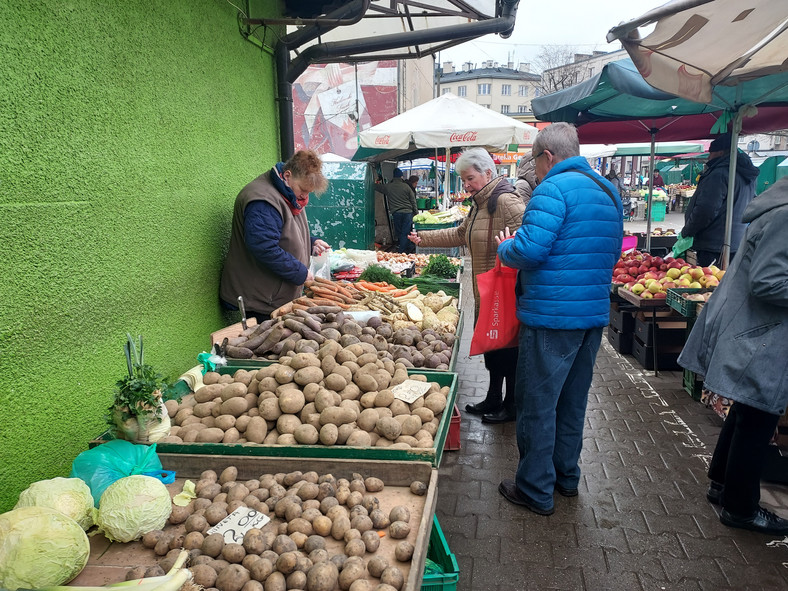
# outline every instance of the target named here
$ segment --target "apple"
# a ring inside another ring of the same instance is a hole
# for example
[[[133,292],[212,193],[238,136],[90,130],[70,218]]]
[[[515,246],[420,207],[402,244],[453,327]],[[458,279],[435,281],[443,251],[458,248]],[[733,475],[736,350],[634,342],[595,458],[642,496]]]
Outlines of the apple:
[[[645,289],[645,285],[638,283],[636,283],[636,284],[632,286],[631,290],[634,294],[638,295],[642,293]]]
[[[631,275],[630,275],[626,273],[622,273],[617,276],[618,281],[622,283],[628,283],[635,280],[634,279]]]
[[[648,290],[653,294],[655,294],[662,291],[662,285],[660,284],[656,281],[654,281],[648,286]]]
[[[692,277],[696,281],[706,274],[704,272],[701,267],[694,267],[689,270],[689,273]]]
[[[652,272],[648,272],[644,274],[644,279],[659,279],[659,277],[656,273]]]
[[[684,264],[681,266],[681,270],[682,274],[688,273],[689,269],[692,267],[688,266],[690,265]]]
[[[715,265],[711,265],[710,264],[709,269],[711,272],[710,274],[712,274],[716,275],[717,272],[721,270],[720,268]]]
[[[624,287],[629,290],[635,285],[636,285],[636,282],[634,281],[629,281],[631,282],[627,282]]]
[[[659,267],[660,271],[664,272],[668,270],[669,266],[667,263],[662,263]]]
[[[658,292],[653,294],[653,298],[656,299],[665,299],[666,297],[666,293],[664,292]]]
[[[647,273],[650,269],[649,267],[644,264],[638,268],[638,272],[641,274]]]
[[[697,289],[701,289],[702,287],[702,286],[699,282],[695,281],[693,282],[691,282],[688,287],[690,288]]]
[[[722,280],[722,279],[726,272],[725,270],[719,270],[714,274],[715,276],[718,280]]]
[[[645,291],[640,294],[640,296],[644,299],[653,299],[654,295],[649,291]]]
[[[680,287],[689,287],[691,282],[690,281],[690,280],[683,277],[677,281],[677,285]]]
[[[675,261],[674,261],[668,264],[669,269],[681,269],[681,264]]]
[[[664,259],[663,259],[660,257],[654,257],[652,260],[652,264],[659,267],[660,265],[664,263]]]
[[[702,267],[701,269],[704,275],[709,275],[713,274],[713,272],[710,267]]]
[[[669,281],[665,283],[664,282],[663,287],[665,290],[678,287],[675,282]]]
[[[716,276],[712,275],[708,275],[710,276],[706,276],[706,287],[715,287],[719,285],[719,281]]]
[[[686,280],[690,282],[694,279],[693,278],[690,273],[685,273],[679,276],[679,280]]]
[[[629,274],[633,276],[637,276],[640,272],[639,271],[639,267],[637,266],[630,266],[628,270]]]
[[[681,271],[676,267],[670,267],[666,272],[666,276],[672,279],[676,279],[677,278],[681,275]]]

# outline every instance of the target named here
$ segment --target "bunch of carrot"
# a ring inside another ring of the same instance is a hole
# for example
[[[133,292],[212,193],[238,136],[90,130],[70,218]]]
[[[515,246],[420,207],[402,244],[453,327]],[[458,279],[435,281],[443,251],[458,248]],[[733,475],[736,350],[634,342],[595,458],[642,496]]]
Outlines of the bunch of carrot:
[[[406,295],[418,287],[414,284],[404,289],[400,289],[395,286],[385,282],[372,282],[360,280],[353,284],[360,289],[369,292],[375,292],[384,293],[393,297],[398,297]]]

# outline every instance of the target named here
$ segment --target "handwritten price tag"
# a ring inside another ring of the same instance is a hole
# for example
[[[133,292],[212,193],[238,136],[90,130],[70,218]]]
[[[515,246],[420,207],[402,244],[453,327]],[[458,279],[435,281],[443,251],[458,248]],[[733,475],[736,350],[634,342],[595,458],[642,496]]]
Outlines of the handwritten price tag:
[[[223,535],[225,543],[242,543],[245,534],[251,529],[256,528],[260,529],[268,523],[270,519],[267,515],[247,507],[239,507],[222,520],[207,531],[208,534],[219,533]]]
[[[413,402],[430,390],[431,384],[432,383],[406,379],[406,380],[391,389],[391,390],[395,397],[409,404]]]

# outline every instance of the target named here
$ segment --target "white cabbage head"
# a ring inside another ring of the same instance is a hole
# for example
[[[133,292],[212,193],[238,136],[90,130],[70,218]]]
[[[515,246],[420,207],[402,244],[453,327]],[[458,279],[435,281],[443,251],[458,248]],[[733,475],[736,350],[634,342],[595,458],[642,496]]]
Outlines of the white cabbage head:
[[[90,552],[89,540],[81,526],[73,519],[53,509],[45,507],[21,507],[0,515],[0,586],[12,591],[20,588],[33,589],[62,585],[77,576],[87,564]]]
[[[108,487],[101,496],[95,522],[108,539],[125,543],[141,538],[145,533],[163,528],[171,512],[171,501],[169,491],[161,481],[153,477],[141,475],[134,475],[119,479]]]
[[[85,530],[89,529],[93,524],[92,512],[94,503],[90,490],[86,483],[79,478],[66,478],[59,477],[51,479],[34,482],[24,491],[20,495],[15,508],[34,506],[47,507],[58,511],[72,518]]]

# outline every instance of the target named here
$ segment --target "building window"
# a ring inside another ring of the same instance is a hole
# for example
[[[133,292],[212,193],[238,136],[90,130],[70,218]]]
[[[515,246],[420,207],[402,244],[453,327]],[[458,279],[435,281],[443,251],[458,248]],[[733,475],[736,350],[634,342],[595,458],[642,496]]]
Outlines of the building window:
[[[588,73],[589,77],[592,77],[594,74],[594,69],[595,68],[591,67],[588,69]]]
[[[528,107],[527,105],[519,105],[518,108],[518,113],[525,113],[529,112]]]
[[[509,84],[503,84],[502,87],[501,94],[504,96],[510,96],[511,94],[511,85]]]
[[[457,93],[458,97],[465,97],[467,94],[467,87],[464,85],[460,85],[462,86],[458,86]]]
[[[477,87],[477,94],[480,95],[490,95],[491,89],[491,84],[487,83],[488,84],[478,84]]]
[[[444,95],[452,91],[451,90],[450,88],[444,88],[446,87],[442,88],[442,95]]]
[[[526,85],[520,85],[519,88],[519,96],[523,97],[527,97],[528,95],[528,86]]]
[[[535,88],[534,95],[536,97],[537,97],[541,96],[541,92],[539,88]]]
[[[508,114],[510,111],[510,106],[508,105],[502,105],[501,108],[501,113],[504,114]]]

